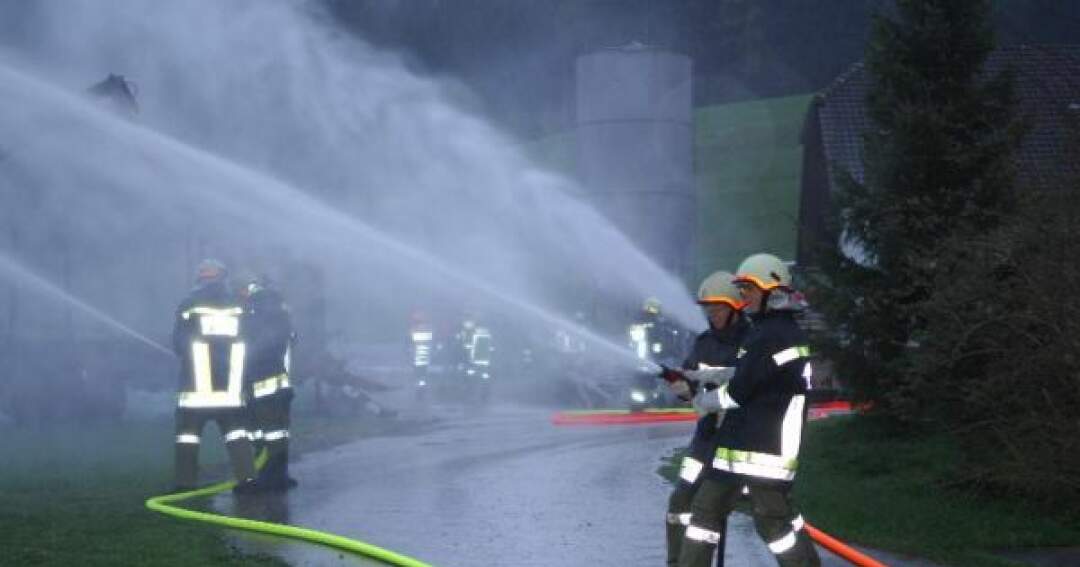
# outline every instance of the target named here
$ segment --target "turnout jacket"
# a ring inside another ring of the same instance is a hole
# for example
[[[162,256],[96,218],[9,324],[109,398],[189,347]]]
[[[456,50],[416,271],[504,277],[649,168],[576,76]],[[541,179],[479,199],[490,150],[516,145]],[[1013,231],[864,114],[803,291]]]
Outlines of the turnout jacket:
[[[281,294],[275,290],[263,288],[252,293],[245,304],[244,321],[245,336],[248,342],[248,359],[245,376],[246,381],[251,384],[253,397],[260,398],[290,387],[288,378],[293,332],[291,317],[289,310]]]
[[[242,326],[242,308],[238,301],[223,283],[209,283],[195,288],[180,304],[176,312],[172,338],[174,350],[181,362],[178,389],[178,406],[182,408],[203,409],[237,408],[243,405],[243,377],[246,352]]]
[[[748,333],[750,326],[746,318],[738,314],[729,326],[721,330],[712,327],[697,336],[690,353],[681,366],[688,370],[696,370],[708,367],[735,366],[737,353],[740,345]],[[715,448],[715,438],[720,418],[717,413],[705,415],[698,420],[690,446],[689,456],[702,463],[706,463]]]
[[[753,318],[753,326],[738,354],[735,374],[730,382],[720,388],[721,403],[729,409],[717,433],[717,447],[709,476],[735,475],[758,481],[790,482],[794,480],[807,410],[806,400],[811,374],[811,368],[806,336],[798,326],[791,311],[772,311]]]

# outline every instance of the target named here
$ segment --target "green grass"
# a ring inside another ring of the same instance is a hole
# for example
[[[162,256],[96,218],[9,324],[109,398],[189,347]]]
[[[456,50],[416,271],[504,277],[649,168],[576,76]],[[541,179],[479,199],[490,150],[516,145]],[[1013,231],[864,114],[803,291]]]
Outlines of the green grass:
[[[172,565],[190,567],[194,565],[275,566],[283,563],[271,557],[246,555],[229,546],[221,529],[183,522],[156,514],[143,507],[145,499],[171,489],[173,421],[157,421],[81,427],[71,426],[42,430],[3,428],[4,460],[0,471],[0,565],[22,566],[43,565]],[[377,432],[385,423],[371,418],[318,419],[300,416],[294,429],[297,453],[327,447]],[[203,482],[225,477],[227,467],[220,442],[204,443],[202,458]],[[205,438],[214,440],[213,427],[208,427]]]
[[[797,496],[806,515],[821,528],[843,539],[879,548],[925,557],[948,565],[967,566],[1020,565],[992,556],[993,549],[1077,545],[1080,541],[1080,527],[1061,519],[1052,518],[1020,501],[990,500],[945,486],[955,479],[954,468],[958,460],[958,450],[949,437],[940,434],[915,438],[894,436],[876,420],[862,417],[844,417],[811,424],[801,459]]]
[[[836,417],[810,424],[800,459],[799,477],[796,483],[796,502],[811,524],[849,543],[930,559],[943,565],[959,567],[1019,567],[1023,565],[994,555],[995,550],[1035,547],[1077,546],[1080,542],[1080,527],[1063,518],[1052,518],[1020,501],[990,500],[947,487],[957,460],[957,449],[944,434],[914,439],[894,436],[876,420],[860,417]],[[658,473],[673,482],[683,450],[665,458]]]

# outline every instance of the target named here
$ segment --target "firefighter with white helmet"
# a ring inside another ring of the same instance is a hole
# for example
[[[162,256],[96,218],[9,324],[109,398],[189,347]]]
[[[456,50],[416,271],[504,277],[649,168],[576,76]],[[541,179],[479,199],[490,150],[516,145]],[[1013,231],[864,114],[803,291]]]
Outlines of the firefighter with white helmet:
[[[748,485],[756,529],[781,566],[819,566],[820,560],[791,501],[791,491],[796,475],[799,451],[807,412],[806,402],[811,373],[807,338],[796,322],[794,314],[804,306],[794,289],[788,265],[771,254],[756,254],[743,261],[733,279],[753,325],[738,353],[734,372],[714,390],[698,392],[692,403],[701,415],[726,411],[716,437],[717,446],[704,481],[692,500],[690,523],[685,532],[679,563],[682,567],[709,567],[716,547],[723,547],[726,519],[743,490]]]
[[[204,427],[208,421],[216,421],[225,438],[225,445],[237,484],[233,491],[240,493],[256,491],[254,463],[245,410],[244,373],[246,346],[242,319],[243,309],[235,295],[229,290],[225,265],[215,260],[203,260],[198,267],[195,287],[177,308],[173,333],[173,347],[181,362],[176,414],[176,430],[175,483],[178,490],[193,489],[197,483],[198,454]]]
[[[705,312],[710,327],[696,338],[691,352],[681,367],[689,372],[680,373],[669,383],[676,396],[689,401],[693,390],[713,390],[717,385],[696,380],[694,371],[701,371],[712,368],[726,368],[734,366],[738,349],[750,326],[741,315],[743,304],[730,272],[717,271],[705,279],[699,289],[697,300]],[[716,446],[716,433],[722,414],[708,413],[699,417],[688,451],[681,464],[679,479],[670,497],[667,515],[668,566],[677,566],[686,526],[690,524],[692,499],[704,479],[703,472],[708,465]],[[723,565],[723,548],[719,552],[719,565]]]
[[[258,476],[260,488],[279,491],[294,488],[298,482],[288,475],[291,415],[291,404],[294,395],[290,378],[292,349],[295,339],[289,307],[269,277],[263,275],[250,278],[242,290],[245,313],[244,328],[248,343],[247,362],[245,366],[245,379],[250,397],[248,401],[253,441],[267,449],[267,459]]]

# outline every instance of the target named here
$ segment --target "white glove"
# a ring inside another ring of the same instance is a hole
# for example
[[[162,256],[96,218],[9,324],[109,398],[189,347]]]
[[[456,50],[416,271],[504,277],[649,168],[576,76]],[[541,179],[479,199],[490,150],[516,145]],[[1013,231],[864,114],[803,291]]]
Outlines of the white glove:
[[[722,409],[720,398],[720,389],[716,389],[709,391],[703,391],[692,400],[692,405],[699,416],[704,416],[718,411]]]
[[[678,380],[676,381],[667,383],[670,391],[678,398],[684,400],[691,400],[692,394],[689,384],[686,380]]]
[[[728,383],[733,377],[735,373],[735,367],[709,367],[705,369],[684,371],[684,374],[690,379],[697,381],[702,384],[711,384],[719,386]]]

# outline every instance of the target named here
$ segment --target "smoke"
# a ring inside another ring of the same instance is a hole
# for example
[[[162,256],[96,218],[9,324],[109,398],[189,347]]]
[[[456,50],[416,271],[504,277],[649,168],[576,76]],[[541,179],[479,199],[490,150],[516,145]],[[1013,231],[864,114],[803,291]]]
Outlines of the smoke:
[[[0,145],[8,156],[0,162],[0,181],[9,230],[0,240],[10,255],[111,315],[140,329],[164,328],[198,258],[214,254],[235,266],[279,275],[293,296],[325,294],[328,325],[343,341],[393,337],[411,308],[428,307],[497,311],[524,326],[552,325],[580,306],[593,289],[605,305],[637,306],[645,296],[659,296],[669,314],[690,328],[701,328],[701,317],[681,282],[655,265],[599,214],[574,196],[586,190],[533,164],[516,141],[457,103],[456,86],[412,74],[395,55],[379,51],[341,31],[312,3],[277,1],[93,2],[56,0],[0,7],[0,18],[25,24],[3,54],[0,87]],[[130,125],[52,87],[78,91],[109,73],[121,73],[136,83],[141,111]],[[11,293],[0,305],[20,301]]]

